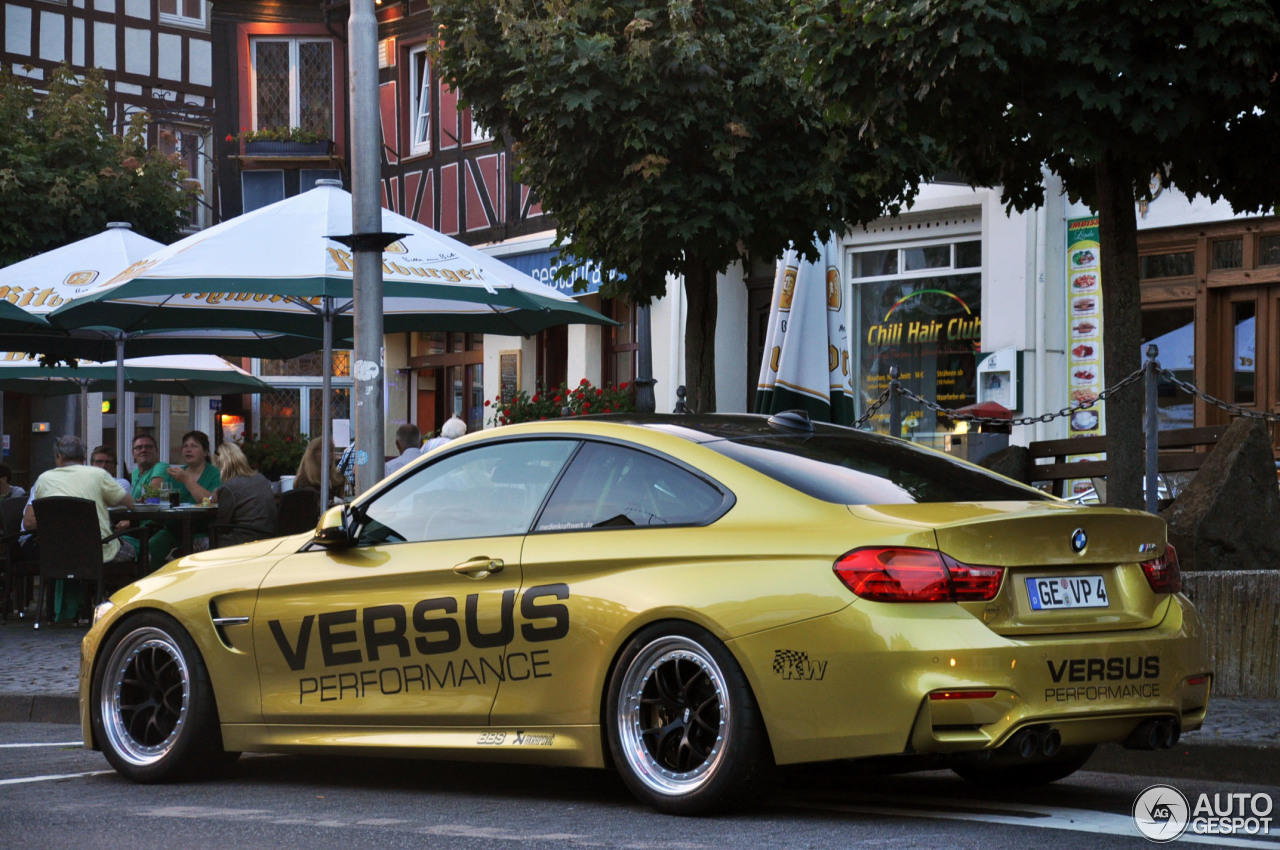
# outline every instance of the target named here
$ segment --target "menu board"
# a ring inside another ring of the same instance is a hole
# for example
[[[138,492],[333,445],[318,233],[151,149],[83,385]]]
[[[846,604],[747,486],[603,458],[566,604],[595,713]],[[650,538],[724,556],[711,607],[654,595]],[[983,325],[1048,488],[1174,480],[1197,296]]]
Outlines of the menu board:
[[[1067,298],[1068,344],[1067,359],[1069,404],[1078,407],[1070,416],[1067,430],[1070,437],[1093,436],[1104,434],[1103,402],[1097,400],[1104,385],[1102,287],[1100,268],[1099,221],[1096,217],[1067,220]],[[1088,480],[1068,482],[1068,494],[1078,494],[1093,485]],[[1090,460],[1101,459],[1098,454],[1072,456],[1071,460]]]

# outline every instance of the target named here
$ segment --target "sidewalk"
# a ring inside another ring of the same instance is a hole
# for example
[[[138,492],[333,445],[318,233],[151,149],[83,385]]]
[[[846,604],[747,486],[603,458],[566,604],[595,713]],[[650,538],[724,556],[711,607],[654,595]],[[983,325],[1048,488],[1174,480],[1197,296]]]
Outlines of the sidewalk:
[[[1222,781],[1258,782],[1265,777],[1274,777],[1276,760],[1280,760],[1280,701],[1226,698],[1213,698],[1204,728],[1184,735],[1180,744],[1171,750],[1137,753],[1112,745],[1101,747],[1086,769],[1113,772],[1132,770],[1144,761],[1143,772]],[[78,723],[78,682],[80,643],[87,629],[83,627],[57,626],[34,630],[29,621],[12,620],[0,626],[0,722]]]

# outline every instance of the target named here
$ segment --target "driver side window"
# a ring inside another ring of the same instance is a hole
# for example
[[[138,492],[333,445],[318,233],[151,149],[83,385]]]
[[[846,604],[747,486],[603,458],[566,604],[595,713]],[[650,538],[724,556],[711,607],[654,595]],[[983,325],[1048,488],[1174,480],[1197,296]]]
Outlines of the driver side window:
[[[573,440],[526,440],[486,445],[454,453],[422,468],[368,504],[358,545],[427,541],[526,534],[538,509],[564,463],[577,445]]]

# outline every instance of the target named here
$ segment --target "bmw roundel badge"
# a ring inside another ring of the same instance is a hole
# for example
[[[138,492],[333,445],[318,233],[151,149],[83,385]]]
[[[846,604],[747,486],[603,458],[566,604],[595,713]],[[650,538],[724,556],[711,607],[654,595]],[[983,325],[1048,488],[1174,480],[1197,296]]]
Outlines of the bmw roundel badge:
[[[1074,553],[1079,553],[1083,552],[1087,545],[1088,539],[1086,532],[1083,528],[1078,528],[1071,533],[1070,544],[1071,548]]]

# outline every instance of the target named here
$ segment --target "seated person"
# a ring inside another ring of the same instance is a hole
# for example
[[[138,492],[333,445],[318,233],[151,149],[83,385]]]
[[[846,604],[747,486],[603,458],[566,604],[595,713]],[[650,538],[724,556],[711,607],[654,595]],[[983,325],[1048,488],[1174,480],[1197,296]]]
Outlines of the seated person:
[[[148,487],[154,478],[162,474],[168,467],[167,463],[159,461],[158,445],[151,434],[139,434],[133,440],[132,449],[135,466],[130,476],[131,482],[130,491],[135,502],[141,503],[146,500]]]
[[[127,493],[132,488],[127,476],[121,477],[116,474],[116,454],[114,448],[103,445],[94,448],[90,455],[90,465],[106,470]]]
[[[116,505],[133,506],[133,499],[108,472],[98,467],[85,465],[86,456],[83,443],[72,434],[56,439],[54,457],[55,467],[41,474],[32,487],[31,500],[54,496],[65,496],[92,500],[96,504],[100,537],[105,537],[112,533],[107,508]],[[70,618],[75,619],[76,611],[84,601],[84,590],[80,581],[60,594],[64,582],[59,582],[54,594],[55,620],[64,612],[70,612]],[[133,561],[137,553],[127,539],[115,539],[103,545],[103,563]],[[36,531],[35,507],[29,502],[24,511],[23,530],[29,532]],[[24,556],[38,559],[37,539],[33,534],[23,545]]]
[[[199,504],[206,498],[212,498],[212,492],[221,484],[221,477],[217,469],[211,462],[208,436],[199,431],[190,431],[182,436],[181,449],[184,462],[182,466],[169,465],[160,475],[155,476],[152,483],[164,483],[178,492],[180,504]],[[154,565],[164,564],[181,541],[181,522],[171,522],[151,536],[150,553]]]
[[[294,489],[309,489],[320,490],[322,481],[321,473],[323,448],[322,437],[317,437],[310,440],[298,467],[293,485]],[[342,495],[346,481],[345,477],[339,470],[337,464],[337,452],[331,449],[329,476],[331,497]]]
[[[23,488],[11,483],[12,475],[12,470],[5,464],[0,463],[0,499],[15,497],[25,497],[28,492]]]
[[[226,546],[275,536],[277,507],[270,483],[262,474],[251,468],[239,445],[227,442],[222,444],[215,453],[215,461],[223,482],[215,489],[212,499],[218,509],[214,525],[235,527],[218,534],[220,545]],[[209,548],[209,537],[195,540],[194,548],[199,552]]]

